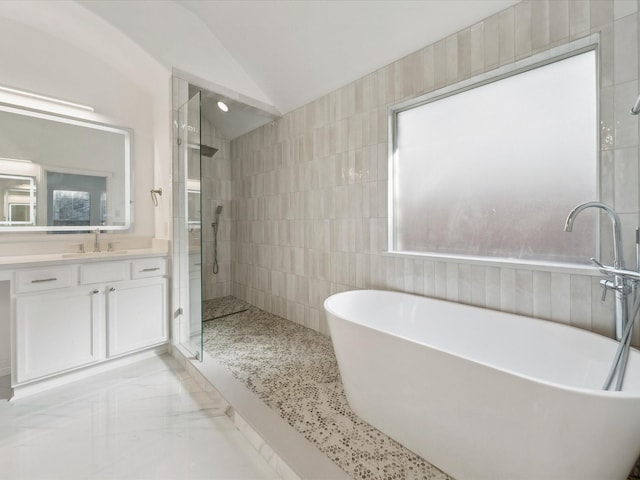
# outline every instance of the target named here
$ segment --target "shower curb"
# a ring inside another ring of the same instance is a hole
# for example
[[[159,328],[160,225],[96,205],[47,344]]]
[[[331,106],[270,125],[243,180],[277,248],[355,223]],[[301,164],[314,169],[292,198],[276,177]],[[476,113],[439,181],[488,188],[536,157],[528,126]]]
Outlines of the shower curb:
[[[224,367],[208,354],[204,353],[203,362],[187,356],[180,349],[173,346],[172,355],[184,366],[186,371],[194,378],[205,391],[216,391],[230,404],[227,414],[233,422],[235,426],[249,442],[284,480],[347,480],[351,478],[303,436],[284,421],[281,417],[262,402],[256,395],[251,392]]]

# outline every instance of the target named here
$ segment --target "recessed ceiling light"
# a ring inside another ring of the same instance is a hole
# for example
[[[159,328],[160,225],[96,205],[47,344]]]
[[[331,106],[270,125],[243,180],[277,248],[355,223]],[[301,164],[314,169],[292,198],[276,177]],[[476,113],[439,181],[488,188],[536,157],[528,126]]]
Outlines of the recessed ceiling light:
[[[224,112],[228,112],[229,108],[224,102],[220,101],[218,101],[217,104],[218,108],[222,111]]]

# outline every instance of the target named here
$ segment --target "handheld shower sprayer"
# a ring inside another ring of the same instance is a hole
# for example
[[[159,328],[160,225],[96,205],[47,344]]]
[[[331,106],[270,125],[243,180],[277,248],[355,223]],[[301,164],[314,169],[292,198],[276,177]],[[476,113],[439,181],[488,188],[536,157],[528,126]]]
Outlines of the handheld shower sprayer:
[[[213,229],[214,233],[214,252],[213,273],[217,275],[219,268],[217,257],[217,236],[219,223],[219,219],[223,209],[222,205],[217,205],[215,212],[215,221],[211,225]]]

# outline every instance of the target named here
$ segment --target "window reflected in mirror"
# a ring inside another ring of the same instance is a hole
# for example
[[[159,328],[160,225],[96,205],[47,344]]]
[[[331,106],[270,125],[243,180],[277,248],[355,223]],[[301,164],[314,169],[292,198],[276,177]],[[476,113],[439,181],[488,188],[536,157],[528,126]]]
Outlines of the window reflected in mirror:
[[[32,177],[16,175],[0,175],[0,190],[3,199],[0,225],[16,226],[31,225],[35,225],[36,194],[35,179]]]

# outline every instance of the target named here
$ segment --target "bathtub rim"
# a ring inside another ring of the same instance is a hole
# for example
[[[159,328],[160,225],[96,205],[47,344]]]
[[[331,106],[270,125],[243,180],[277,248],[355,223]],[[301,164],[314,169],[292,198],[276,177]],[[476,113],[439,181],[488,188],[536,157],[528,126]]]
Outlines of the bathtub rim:
[[[554,328],[576,330],[582,334],[587,334],[591,336],[596,336],[602,341],[607,341],[618,345],[617,341],[606,336],[570,325],[524,315],[464,304],[443,299],[394,290],[370,289],[355,289],[332,294],[324,300],[323,305],[326,312],[337,318],[355,325],[387,335],[439,352],[448,356],[460,358],[483,366],[502,373],[516,376],[528,381],[567,391],[571,391],[577,394],[609,398],[614,397],[623,400],[640,400],[640,390],[636,392],[606,390],[576,387],[535,377],[511,370],[505,369],[462,354],[453,353],[447,350],[395,333],[391,333],[378,328],[351,320],[339,314],[328,305],[331,299],[355,292],[389,293],[401,296],[408,296],[456,305],[476,310],[485,310],[502,315],[519,317],[535,323],[544,322]],[[640,355],[640,351],[632,346],[631,351],[633,355]],[[331,335],[331,322],[328,320],[329,330]]]

